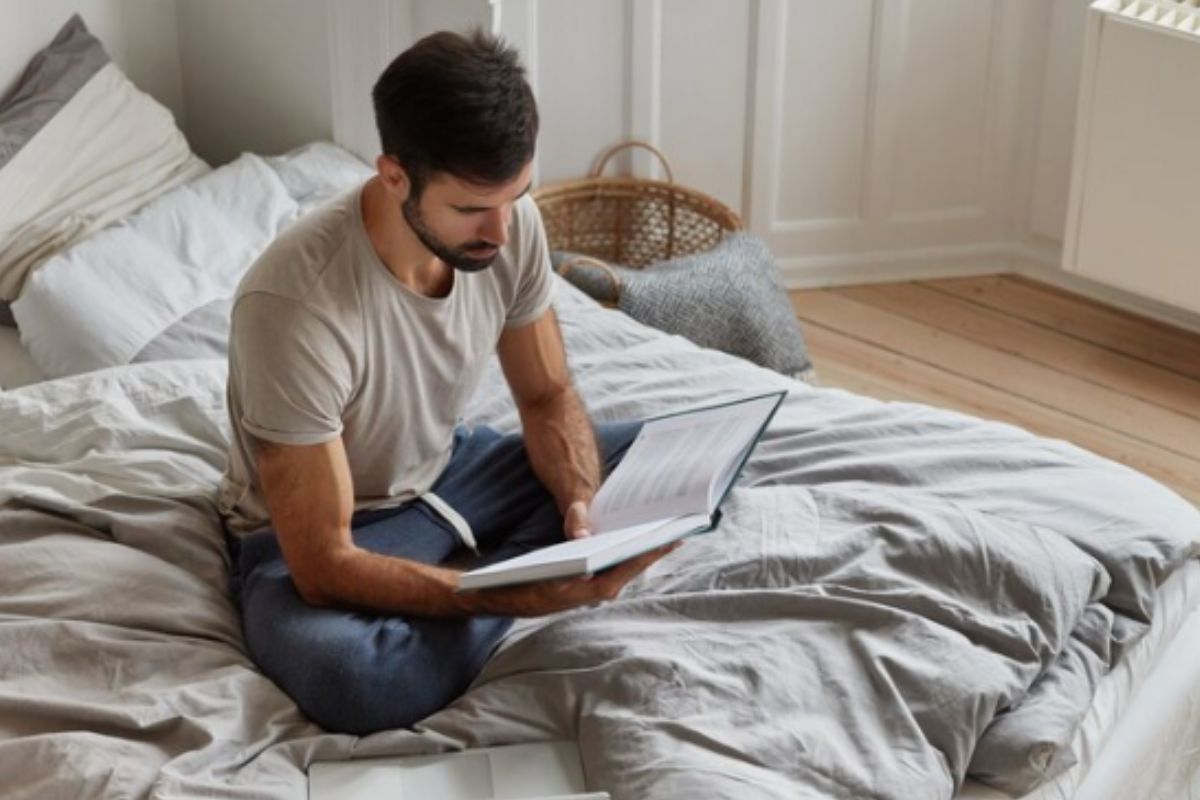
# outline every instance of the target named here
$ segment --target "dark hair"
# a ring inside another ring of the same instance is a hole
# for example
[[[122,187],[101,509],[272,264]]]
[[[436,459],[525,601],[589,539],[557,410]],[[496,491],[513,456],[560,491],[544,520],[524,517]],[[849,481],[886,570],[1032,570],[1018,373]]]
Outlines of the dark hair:
[[[443,31],[423,38],[392,61],[372,88],[372,99],[383,152],[395,156],[409,174],[415,196],[419,196],[429,177],[440,171],[474,183],[493,185],[513,179],[533,156],[539,121],[536,103],[515,50],[496,37],[476,29],[464,35]]]

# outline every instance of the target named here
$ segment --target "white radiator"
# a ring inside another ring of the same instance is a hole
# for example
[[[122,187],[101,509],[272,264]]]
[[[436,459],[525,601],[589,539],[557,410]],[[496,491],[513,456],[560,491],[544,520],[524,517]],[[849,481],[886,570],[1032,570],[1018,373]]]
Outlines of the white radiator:
[[[1077,122],[1063,267],[1070,272],[1194,312],[1200,310],[1200,0],[1098,0],[1089,9]]]

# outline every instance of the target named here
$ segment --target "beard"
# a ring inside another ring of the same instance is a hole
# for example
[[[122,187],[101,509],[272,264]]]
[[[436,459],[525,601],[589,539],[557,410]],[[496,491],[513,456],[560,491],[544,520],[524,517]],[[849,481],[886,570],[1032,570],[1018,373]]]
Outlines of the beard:
[[[491,243],[483,241],[475,241],[456,247],[451,246],[439,238],[426,223],[414,198],[410,195],[400,206],[404,218],[421,243],[434,255],[456,270],[467,272],[478,272],[490,267],[499,253],[483,258],[471,257],[469,251],[491,247]]]

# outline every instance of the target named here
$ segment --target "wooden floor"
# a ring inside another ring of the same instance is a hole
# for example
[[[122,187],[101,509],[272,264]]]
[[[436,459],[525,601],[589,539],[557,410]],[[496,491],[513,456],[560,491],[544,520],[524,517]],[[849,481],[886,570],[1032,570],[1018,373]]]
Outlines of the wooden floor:
[[[1200,335],[1120,311],[1014,275],[793,291],[792,303],[802,324],[821,383],[886,400],[916,401],[1012,423],[1039,434],[1063,439],[1149,474],[1200,506]]]

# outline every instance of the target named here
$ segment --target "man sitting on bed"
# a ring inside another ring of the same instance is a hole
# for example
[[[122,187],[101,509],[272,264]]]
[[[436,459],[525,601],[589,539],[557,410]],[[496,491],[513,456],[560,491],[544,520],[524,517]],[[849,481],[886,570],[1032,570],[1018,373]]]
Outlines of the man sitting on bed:
[[[587,509],[605,470],[613,466],[638,432],[637,422],[593,427],[571,385],[559,328],[550,305],[552,279],[544,231],[529,192],[538,119],[535,102],[514,51],[489,36],[439,33],[421,40],[388,66],[372,91],[383,151],[373,178],[295,224],[265,251],[242,282],[233,308],[228,393],[233,439],[220,502],[230,535],[235,592],[251,657],[316,721],[331,730],[360,733],[411,725],[463,693],[515,616],[540,615],[614,598],[622,586],[666,551],[657,551],[596,576],[458,594],[458,571],[438,565],[467,548],[481,548],[490,562],[554,541],[588,534]],[[519,413],[525,436],[462,427],[457,420],[493,353],[497,353]]]

